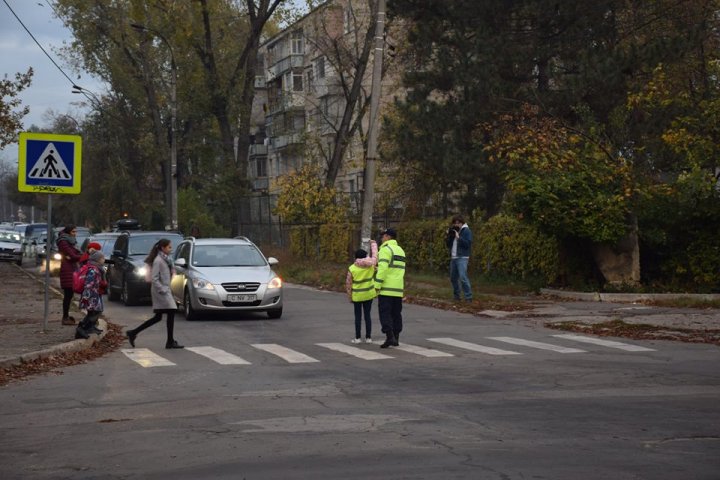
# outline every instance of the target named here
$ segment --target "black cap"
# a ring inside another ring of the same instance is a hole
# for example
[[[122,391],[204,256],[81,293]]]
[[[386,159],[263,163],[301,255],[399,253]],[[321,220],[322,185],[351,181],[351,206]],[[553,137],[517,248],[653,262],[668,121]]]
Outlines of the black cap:
[[[358,259],[366,258],[367,256],[367,251],[366,251],[363,249],[357,249],[355,253],[355,258]]]
[[[397,234],[394,228],[387,228],[383,230],[382,229],[381,235],[387,235],[394,239],[397,238]]]

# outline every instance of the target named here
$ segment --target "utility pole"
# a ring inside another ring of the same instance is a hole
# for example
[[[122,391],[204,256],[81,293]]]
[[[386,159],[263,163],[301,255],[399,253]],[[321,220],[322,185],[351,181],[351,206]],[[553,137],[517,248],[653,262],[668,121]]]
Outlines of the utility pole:
[[[375,29],[373,57],[374,61],[373,65],[368,143],[365,172],[362,210],[361,239],[363,245],[368,245],[369,252],[369,243],[372,238],[372,219],[374,206],[377,147],[379,128],[379,105],[381,93],[382,67],[384,48],[385,8],[386,4],[385,0],[377,0],[377,13]]]

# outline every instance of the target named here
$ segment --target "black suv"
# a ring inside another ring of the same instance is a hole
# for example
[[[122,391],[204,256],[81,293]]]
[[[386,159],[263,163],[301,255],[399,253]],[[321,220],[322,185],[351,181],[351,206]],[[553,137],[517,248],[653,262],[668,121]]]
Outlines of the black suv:
[[[147,266],[145,265],[144,260],[155,243],[163,238],[169,239],[174,247],[184,239],[179,233],[162,231],[123,231],[116,239],[110,259],[108,271],[108,296],[110,300],[122,300],[125,305],[137,305],[141,299],[146,299],[150,297],[150,284],[146,279]]]

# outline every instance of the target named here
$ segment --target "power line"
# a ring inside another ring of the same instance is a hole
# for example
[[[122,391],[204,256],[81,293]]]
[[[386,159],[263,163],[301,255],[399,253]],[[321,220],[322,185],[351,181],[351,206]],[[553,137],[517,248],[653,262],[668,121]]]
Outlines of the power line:
[[[3,0],[3,2],[22,26],[25,30],[35,42],[42,51],[50,60],[68,81],[73,85],[75,85],[73,81],[63,70],[48,53],[22,21],[10,6],[7,1],[8,0]]]

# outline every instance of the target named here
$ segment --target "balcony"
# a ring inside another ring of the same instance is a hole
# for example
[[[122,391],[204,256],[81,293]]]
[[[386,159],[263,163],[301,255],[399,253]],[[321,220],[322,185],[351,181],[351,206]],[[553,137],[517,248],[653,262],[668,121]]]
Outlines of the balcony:
[[[263,178],[259,178],[253,179],[253,185],[252,187],[253,191],[267,191],[269,187],[269,179],[266,177],[261,177]]]
[[[271,115],[290,110],[297,109],[303,109],[305,104],[305,100],[301,91],[298,94],[288,93],[280,97],[271,100],[269,106],[269,114]]]
[[[304,56],[301,54],[292,54],[282,59],[273,65],[267,70],[266,81],[268,83],[290,70],[296,68],[304,68]]]
[[[303,143],[303,133],[293,133],[289,134],[280,135],[271,138],[271,144],[274,149],[280,149],[286,147],[290,145],[301,144]]]
[[[267,156],[268,151],[268,147],[266,145],[262,144],[251,144],[249,147],[249,158],[251,158],[259,156]]]

